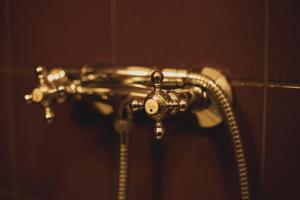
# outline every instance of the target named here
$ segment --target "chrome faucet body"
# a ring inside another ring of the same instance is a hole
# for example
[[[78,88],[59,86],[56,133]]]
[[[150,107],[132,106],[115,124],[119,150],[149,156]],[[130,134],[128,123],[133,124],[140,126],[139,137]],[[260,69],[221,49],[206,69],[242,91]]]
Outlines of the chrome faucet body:
[[[102,105],[106,104],[105,108],[100,107],[100,110],[109,113],[113,111],[111,104],[115,98],[123,97],[128,99],[143,100],[152,92],[155,87],[155,83],[151,79],[151,74],[155,71],[155,67],[129,66],[119,67],[95,68],[85,66],[80,69],[65,68],[67,69],[55,68],[48,72],[45,68],[40,66],[35,69],[39,80],[39,85],[29,94],[24,96],[28,103],[34,102],[45,106],[45,117],[48,122],[53,122],[54,114],[51,107],[56,103],[61,103],[71,96],[78,98],[85,96],[95,96]],[[169,99],[169,106],[176,108],[175,101],[181,101],[179,112],[184,110],[182,109],[191,110],[198,117],[199,125],[203,127],[212,127],[222,122],[222,115],[207,93],[205,88],[189,84],[187,80],[190,73],[189,70],[166,68],[162,70],[163,81],[158,92],[166,95],[160,95],[164,100]],[[227,96],[231,98],[231,90],[228,82],[225,77],[217,71],[210,68],[204,68],[207,73],[215,79],[220,80],[220,84]],[[148,100],[146,112],[147,114],[148,106],[155,105]],[[172,114],[176,114],[176,109],[173,109]],[[133,110],[141,108],[133,108]],[[153,116],[148,112],[149,116]]]

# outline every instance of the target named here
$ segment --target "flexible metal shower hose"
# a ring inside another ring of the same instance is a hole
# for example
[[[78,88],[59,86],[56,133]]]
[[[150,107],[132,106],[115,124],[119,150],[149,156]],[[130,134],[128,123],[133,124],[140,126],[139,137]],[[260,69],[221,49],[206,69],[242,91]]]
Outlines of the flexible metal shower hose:
[[[127,193],[128,173],[128,149],[129,137],[128,132],[123,132],[119,134],[120,139],[119,152],[119,159],[118,184],[118,188],[117,199],[120,200],[126,200],[127,198]]]
[[[120,200],[126,200],[127,198],[127,192],[128,174],[128,143],[129,137],[128,133],[122,133],[120,134],[119,151],[119,160],[118,179],[118,188],[117,199]]]
[[[194,73],[188,74],[188,76],[186,81],[190,84],[200,86],[198,87],[206,88],[208,91],[219,104],[220,108],[221,108],[227,122],[229,129],[231,138],[233,143],[233,147],[237,164],[239,176],[241,195],[242,200],[250,200],[250,194],[246,162],[240,132],[236,118],[233,111],[230,103],[226,95],[222,89],[212,80],[208,77],[200,74]]]
[[[118,189],[118,200],[125,200],[127,196],[127,160],[128,149],[127,144],[120,144],[120,156],[119,167],[120,165],[118,181],[119,182]]]

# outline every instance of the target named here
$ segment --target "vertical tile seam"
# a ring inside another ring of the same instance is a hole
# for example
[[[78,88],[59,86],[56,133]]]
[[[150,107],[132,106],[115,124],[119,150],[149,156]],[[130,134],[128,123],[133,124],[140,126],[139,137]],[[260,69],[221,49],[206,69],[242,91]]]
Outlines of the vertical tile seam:
[[[12,188],[12,199],[18,199],[18,186],[17,179],[16,152],[14,136],[15,132],[14,125],[14,115],[13,98],[12,83],[12,79],[11,58],[12,58],[11,53],[12,48],[11,45],[11,28],[10,24],[11,20],[10,13],[11,6],[10,5],[10,0],[6,0],[5,2],[5,6],[4,10],[5,14],[5,82],[7,91],[6,100],[6,107],[8,123],[9,156],[10,158],[11,174]]]
[[[260,173],[261,178],[260,191],[260,200],[264,199],[265,171],[265,155],[266,149],[267,119],[267,114],[268,96],[269,76],[269,2],[270,1],[266,0],[264,2],[264,13],[265,11],[264,20],[264,81],[263,110],[263,114],[262,121],[263,119],[262,126],[262,148],[261,166]]]
[[[111,9],[111,28],[111,62],[114,64],[116,64],[117,60],[117,27],[117,17],[116,8],[117,0],[111,0],[111,5],[110,3]]]

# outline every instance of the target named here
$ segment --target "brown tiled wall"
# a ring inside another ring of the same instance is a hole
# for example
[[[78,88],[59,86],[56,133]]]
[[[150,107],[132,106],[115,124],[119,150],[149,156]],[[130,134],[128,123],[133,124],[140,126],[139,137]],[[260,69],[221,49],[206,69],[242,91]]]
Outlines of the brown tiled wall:
[[[300,72],[299,68],[300,32],[300,3],[296,0],[278,1],[259,0],[245,1],[231,0],[225,1],[209,0],[173,0],[165,1],[157,0],[147,1],[129,0],[125,1],[111,0],[40,1],[36,0],[1,0],[0,6],[0,106],[0,199],[38,199],[42,200],[77,199],[113,199],[115,191],[115,173],[117,138],[113,131],[113,117],[102,117],[90,110],[88,104],[76,102],[55,106],[57,118],[54,124],[46,125],[42,118],[41,107],[25,105],[23,95],[31,90],[37,83],[32,69],[39,64],[50,66],[78,66],[88,63],[105,63],[153,65],[165,65],[200,70],[202,65],[210,65],[222,71],[231,79],[234,92],[234,107],[240,123],[249,163],[252,199],[268,200],[299,199],[298,178],[300,174],[300,130]],[[221,125],[212,129],[199,129],[193,116],[185,115],[170,119],[166,123],[169,135],[165,144],[156,144],[151,139],[152,126],[150,120],[138,114],[131,143],[129,200],[178,199],[200,199],[227,200],[238,199],[239,194],[236,170],[225,125]]]

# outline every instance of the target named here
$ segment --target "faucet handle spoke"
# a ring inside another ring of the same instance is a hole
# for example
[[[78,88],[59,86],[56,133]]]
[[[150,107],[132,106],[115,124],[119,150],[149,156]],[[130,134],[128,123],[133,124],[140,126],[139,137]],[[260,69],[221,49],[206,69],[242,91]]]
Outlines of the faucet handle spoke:
[[[37,77],[39,81],[40,85],[41,85],[45,84],[46,76],[47,78],[47,73],[48,73],[45,67],[41,66],[38,66],[35,70],[35,71],[37,75]]]
[[[54,119],[55,115],[53,111],[50,107],[46,106],[45,109],[45,116],[44,116],[46,121],[48,122],[46,123],[52,123]]]
[[[159,140],[164,138],[165,134],[165,131],[164,126],[162,122],[158,120],[157,122],[156,120],[154,132],[155,136],[155,138]]]
[[[133,99],[130,104],[130,108],[132,111],[136,111],[141,110],[144,108],[144,101],[139,99]]]

